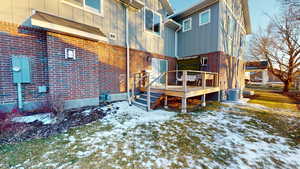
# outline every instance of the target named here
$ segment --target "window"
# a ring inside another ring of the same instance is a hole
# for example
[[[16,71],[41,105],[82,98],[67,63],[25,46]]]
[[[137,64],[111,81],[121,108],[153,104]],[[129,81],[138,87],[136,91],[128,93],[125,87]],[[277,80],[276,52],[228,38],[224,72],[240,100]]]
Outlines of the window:
[[[210,23],[210,10],[211,9],[207,10],[199,14],[199,24],[200,26],[203,25]]]
[[[192,18],[189,18],[183,21],[183,32],[186,32],[192,30]]]
[[[161,15],[158,14],[158,13],[151,11],[153,10],[147,9],[145,7],[145,29],[148,31],[153,33],[157,35],[160,35],[161,29]]]
[[[100,3],[101,0],[85,0],[85,4],[87,8],[96,12],[100,12],[101,10],[101,3],[100,5],[101,1]]]
[[[207,66],[208,64],[208,57],[205,56],[200,58],[200,62],[201,66]]]
[[[98,13],[102,13],[102,5],[103,7],[102,2],[104,0],[64,0],[62,1],[73,6],[78,7],[82,9],[85,9],[92,12]]]

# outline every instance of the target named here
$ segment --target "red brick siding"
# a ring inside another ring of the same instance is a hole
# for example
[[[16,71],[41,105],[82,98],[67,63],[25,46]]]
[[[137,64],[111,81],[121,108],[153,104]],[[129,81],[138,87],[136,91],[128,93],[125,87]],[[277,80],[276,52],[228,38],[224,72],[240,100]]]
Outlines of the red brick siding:
[[[66,100],[82,99],[87,98],[94,98],[99,96],[99,65],[97,51],[97,43],[92,41],[77,38],[59,34],[55,33],[48,32],[47,35],[48,68],[49,70],[49,88],[50,94],[62,94]],[[72,48],[76,50],[76,60],[70,59],[65,59],[65,48]]]
[[[63,94],[65,100],[91,98],[98,97],[100,93],[106,92],[113,93],[126,92],[126,49],[123,47],[110,45],[105,43],[92,41],[74,37],[40,30],[6,23],[0,23],[0,104],[7,103],[16,103],[17,98],[16,87],[12,82],[11,59],[12,55],[24,55],[32,58],[32,75],[33,83],[24,85],[24,101],[46,101],[46,94],[38,94],[37,86],[48,85],[50,95],[59,94]],[[130,64],[131,73],[139,72],[149,68],[151,64],[147,58],[152,57],[167,59],[169,60],[169,70],[174,70],[176,66],[176,59],[146,52],[130,49],[131,66]],[[66,60],[64,57],[65,48],[76,48],[76,60]]]
[[[12,75],[12,70],[11,59],[13,55],[19,55],[26,56],[30,58],[32,63],[32,83],[28,84],[23,84],[23,96],[25,101],[45,101],[45,94],[39,94],[37,90],[37,86],[48,85],[47,70],[46,71],[47,60],[45,32],[37,29],[31,29],[27,27],[20,27],[16,25],[0,22],[0,104],[14,102],[16,102],[17,98],[16,86],[13,82]]]

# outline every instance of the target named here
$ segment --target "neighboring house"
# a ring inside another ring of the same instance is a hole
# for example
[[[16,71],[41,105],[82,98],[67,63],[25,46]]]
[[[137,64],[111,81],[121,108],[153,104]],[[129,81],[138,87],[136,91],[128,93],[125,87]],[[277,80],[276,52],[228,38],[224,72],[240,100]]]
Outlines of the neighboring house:
[[[274,75],[272,73],[269,69],[269,65],[267,61],[249,61],[251,62],[247,62],[246,67],[246,73],[245,71],[247,77],[246,79],[249,83],[256,84],[264,84],[262,85],[271,84],[280,84],[282,83],[281,80]],[[278,69],[277,71],[279,71]]]
[[[245,36],[251,33],[250,21],[247,0],[206,0],[199,3],[184,11],[172,16],[173,19],[183,25],[183,29],[178,34],[178,45],[179,69],[189,69],[207,71],[214,72],[218,72],[220,77],[219,83],[222,90],[226,90],[232,88],[244,88],[244,72],[245,68],[243,58],[244,58],[245,42]]]
[[[123,100],[127,98],[126,93],[129,93],[130,74],[145,71],[151,72],[153,79],[163,72],[176,69],[177,58],[185,58],[193,56],[199,57],[200,70],[219,72],[221,89],[226,90],[230,88],[242,88],[244,66],[242,61],[244,50],[244,37],[251,32],[247,0],[206,0],[182,12],[175,14],[168,0],[24,0],[20,2],[16,0],[8,0],[1,3],[0,21],[0,111],[8,111],[19,101],[24,101],[24,109],[35,109],[42,105],[50,97],[63,97],[67,108],[72,108],[90,105],[97,105],[101,94],[109,94],[112,100]]]

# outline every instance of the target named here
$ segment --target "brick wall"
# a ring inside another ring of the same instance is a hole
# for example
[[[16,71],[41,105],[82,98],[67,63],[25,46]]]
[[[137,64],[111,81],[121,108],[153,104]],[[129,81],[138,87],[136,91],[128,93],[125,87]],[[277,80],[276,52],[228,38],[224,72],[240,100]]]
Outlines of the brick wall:
[[[12,75],[11,56],[16,55],[29,56],[32,61],[32,83],[24,85],[24,101],[46,101],[48,95],[58,95],[62,94],[65,100],[72,100],[90,98],[96,98],[102,93],[115,93],[126,92],[126,49],[123,47],[110,45],[105,43],[92,41],[66,35],[50,32],[46,32],[42,30],[5,23],[0,23],[0,104],[11,103],[17,103],[17,98],[16,87],[12,82]],[[148,57],[160,58],[169,60],[169,70],[174,70],[176,66],[176,59],[156,54],[130,49],[131,66],[130,64],[131,73],[135,73],[150,68],[151,62]],[[76,60],[64,59],[65,48],[72,48],[76,49]],[[38,94],[38,86],[46,86],[50,87],[48,94]]]
[[[22,85],[23,89],[23,95],[25,101],[44,101],[46,94],[39,94],[37,88],[39,86],[43,86],[48,85],[47,70],[46,36],[44,31],[36,29],[32,29],[27,27],[21,27],[17,25],[8,23],[0,22],[0,104],[9,103],[15,103],[17,99],[17,86],[13,83],[12,74],[12,66],[11,59],[13,55],[20,56],[26,56],[30,58],[32,63],[32,83]]]
[[[64,35],[50,32],[47,32],[47,45],[49,77],[49,87],[50,95],[62,95],[65,100],[71,100],[89,98],[95,98],[99,96],[99,66],[97,50],[97,43],[92,41],[82,39]],[[65,59],[65,48],[71,48],[76,50],[76,60],[70,59]]]

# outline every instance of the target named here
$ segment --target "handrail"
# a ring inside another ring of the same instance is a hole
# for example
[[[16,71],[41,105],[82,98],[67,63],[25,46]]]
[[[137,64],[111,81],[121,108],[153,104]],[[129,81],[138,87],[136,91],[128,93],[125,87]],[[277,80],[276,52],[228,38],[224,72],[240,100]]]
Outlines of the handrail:
[[[168,71],[168,73],[177,72],[181,72],[185,71],[190,72],[200,73],[213,74],[220,74],[217,72],[213,72],[203,71],[189,70],[171,70],[173,71]]]
[[[150,76],[149,73],[146,73],[144,76],[140,77],[139,77],[138,81],[135,81],[135,78],[137,74],[141,74],[139,73],[134,73],[133,76],[133,83],[132,94],[131,99],[134,99],[135,95],[135,83],[139,83],[145,78]]]
[[[150,83],[150,75],[147,71],[145,75],[141,77],[136,81],[135,78],[136,75],[142,73],[134,73],[134,83],[133,87],[136,83],[136,82],[140,83],[144,78],[148,77],[148,84],[144,86],[144,89],[147,89],[147,107],[148,111],[151,110],[151,87],[153,84],[154,83],[160,79],[165,75],[168,76],[168,73],[181,72],[184,74],[184,81],[183,86],[186,92],[187,88],[187,81],[186,77],[188,73],[198,73],[202,74],[202,85],[204,89],[206,86],[205,75],[210,74],[210,75],[219,75],[219,73],[217,72],[198,71],[192,70],[171,70],[173,71],[168,71],[161,74],[153,80]],[[215,77],[213,78],[217,81],[219,81],[219,76]],[[135,87],[134,86],[132,90],[133,92],[132,98],[134,96]],[[166,86],[168,86],[168,78],[166,77]],[[215,82],[215,85],[219,85],[219,82]]]
[[[159,76],[156,78],[150,83],[146,86],[144,87],[147,88],[150,86],[156,81],[162,77],[167,73],[169,72],[165,72],[163,73]]]
[[[144,78],[149,76],[149,73],[145,73],[147,74],[139,78],[140,79],[136,82],[141,82],[143,80],[141,79],[145,79]],[[133,75],[139,74],[140,73],[137,73]]]

